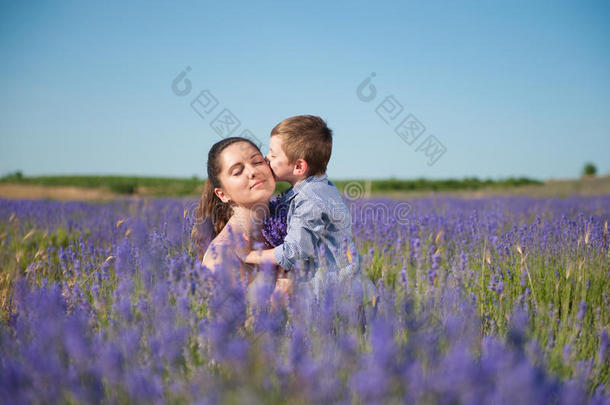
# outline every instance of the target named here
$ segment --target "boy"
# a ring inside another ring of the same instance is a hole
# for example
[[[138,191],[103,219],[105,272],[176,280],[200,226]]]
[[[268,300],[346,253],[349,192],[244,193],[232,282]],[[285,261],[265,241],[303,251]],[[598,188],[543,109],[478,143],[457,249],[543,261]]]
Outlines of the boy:
[[[335,185],[327,179],[326,170],[332,149],[332,132],[320,117],[308,115],[302,115],[285,119],[273,128],[270,138],[270,151],[267,158],[277,181],[287,181],[293,186],[281,196],[287,207],[287,233],[283,243],[273,249],[250,252],[246,258],[246,263],[259,264],[266,261],[276,264],[288,271],[296,269],[304,271],[303,275],[322,267],[326,267],[331,275],[343,277],[353,274],[359,270],[359,257],[353,239],[350,213]],[[316,295],[319,288],[320,276],[316,274],[314,288]]]

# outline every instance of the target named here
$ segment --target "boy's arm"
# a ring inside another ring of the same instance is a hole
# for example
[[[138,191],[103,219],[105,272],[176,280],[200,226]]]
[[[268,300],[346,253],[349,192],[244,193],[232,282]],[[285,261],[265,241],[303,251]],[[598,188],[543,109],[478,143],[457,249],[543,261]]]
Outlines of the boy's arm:
[[[282,244],[274,248],[261,251],[252,251],[245,257],[245,262],[251,264],[260,264],[264,262],[269,262],[280,266],[286,270],[291,270],[297,261],[315,257],[315,249],[320,236],[324,230],[325,224],[322,218],[322,210],[310,200],[303,200],[295,208],[295,210],[288,223],[287,233]]]
[[[259,265],[262,263],[271,263],[274,265],[278,264],[275,257],[274,253],[274,249],[267,249],[261,251],[257,250],[255,251],[251,251],[246,257],[244,261],[249,264]]]
[[[314,258],[318,241],[323,233],[325,227],[325,223],[322,219],[322,210],[310,198],[299,202],[295,207],[293,214],[288,222],[288,227],[286,236],[283,243],[272,250],[276,263],[287,270],[291,270],[298,261]]]

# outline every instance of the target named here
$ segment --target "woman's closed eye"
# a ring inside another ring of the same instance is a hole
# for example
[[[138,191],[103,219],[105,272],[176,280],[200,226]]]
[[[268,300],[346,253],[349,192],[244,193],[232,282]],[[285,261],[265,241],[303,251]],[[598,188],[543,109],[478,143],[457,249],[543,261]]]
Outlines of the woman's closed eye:
[[[230,174],[233,176],[240,176],[243,171],[244,166],[239,166],[239,168],[235,168],[235,170]],[[260,165],[265,164],[265,161],[261,159],[261,160],[254,161],[253,164],[256,166]]]

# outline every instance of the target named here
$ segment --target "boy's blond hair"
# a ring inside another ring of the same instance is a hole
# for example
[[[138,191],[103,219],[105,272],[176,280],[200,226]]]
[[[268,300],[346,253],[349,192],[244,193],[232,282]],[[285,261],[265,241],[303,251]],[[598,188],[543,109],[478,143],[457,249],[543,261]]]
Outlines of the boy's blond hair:
[[[307,115],[300,115],[285,119],[275,126],[271,132],[271,136],[281,136],[282,144],[282,149],[286,155],[290,163],[294,163],[298,159],[303,159],[307,162],[309,169],[309,175],[320,175],[325,173],[329,162],[332,150],[332,130],[328,128],[325,121],[321,118],[317,116]]]

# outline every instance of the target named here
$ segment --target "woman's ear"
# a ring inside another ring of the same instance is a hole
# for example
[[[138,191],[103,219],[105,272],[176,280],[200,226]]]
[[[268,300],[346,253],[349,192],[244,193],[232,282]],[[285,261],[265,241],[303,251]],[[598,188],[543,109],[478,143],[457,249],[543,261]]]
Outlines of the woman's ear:
[[[214,191],[215,195],[224,203],[229,203],[230,201],[230,199],[224,192],[221,188],[215,188]]]
[[[307,162],[303,159],[297,159],[294,166],[293,171],[293,175],[299,176],[306,175],[308,171],[308,166]]]

